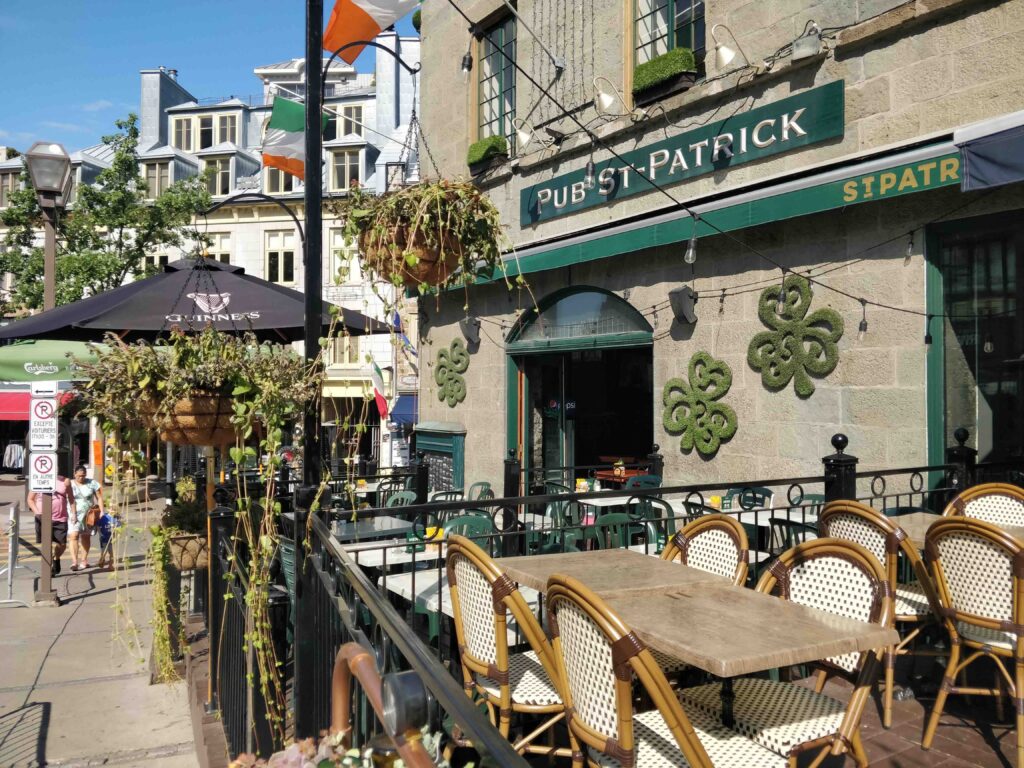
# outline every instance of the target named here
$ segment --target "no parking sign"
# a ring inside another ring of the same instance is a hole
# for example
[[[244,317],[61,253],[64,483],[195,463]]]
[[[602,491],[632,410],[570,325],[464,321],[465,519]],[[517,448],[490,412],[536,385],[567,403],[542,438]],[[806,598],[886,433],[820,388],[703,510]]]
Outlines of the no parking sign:
[[[34,453],[30,455],[29,468],[29,491],[51,493],[56,489],[57,479],[57,453]]]

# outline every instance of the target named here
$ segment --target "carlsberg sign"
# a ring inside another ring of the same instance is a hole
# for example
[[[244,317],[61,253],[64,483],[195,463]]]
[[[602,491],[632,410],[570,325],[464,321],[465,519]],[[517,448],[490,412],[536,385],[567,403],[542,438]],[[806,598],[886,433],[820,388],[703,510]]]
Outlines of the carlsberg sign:
[[[643,148],[619,153],[629,164],[614,157],[596,163],[593,183],[586,181],[585,167],[521,190],[521,225],[526,226],[653,189],[653,184],[669,186],[690,178],[727,169],[740,164],[842,136],[844,132],[844,81],[837,81],[671,137]],[[650,125],[656,125],[658,118],[654,116]]]

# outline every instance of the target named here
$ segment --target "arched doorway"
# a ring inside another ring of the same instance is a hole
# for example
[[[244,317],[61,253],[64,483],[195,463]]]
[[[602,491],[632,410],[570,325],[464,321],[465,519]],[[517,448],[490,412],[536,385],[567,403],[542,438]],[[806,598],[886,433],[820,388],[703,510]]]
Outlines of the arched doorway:
[[[572,476],[554,468],[605,463],[611,457],[639,459],[650,452],[653,440],[653,411],[652,328],[635,308],[612,292],[592,287],[572,287],[552,294],[520,319],[505,341],[509,363],[508,442],[529,473],[531,485],[542,478],[566,482]]]

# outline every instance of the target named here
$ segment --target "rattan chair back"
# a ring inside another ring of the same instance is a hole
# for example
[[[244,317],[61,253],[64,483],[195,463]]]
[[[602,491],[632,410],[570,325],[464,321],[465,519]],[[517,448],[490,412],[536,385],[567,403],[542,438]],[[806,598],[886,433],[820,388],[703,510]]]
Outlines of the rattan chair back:
[[[943,513],[946,516],[962,516],[980,520],[997,525],[1024,527],[1024,491],[1019,486],[1003,483],[984,483],[965,490],[959,494],[948,504]]]
[[[654,658],[644,644],[597,595],[576,579],[557,574],[550,577],[547,587],[547,600],[554,658],[559,677],[560,693],[565,704],[569,729],[581,744],[610,757],[623,766],[635,766],[635,744],[633,726],[633,680],[637,679],[664,718],[687,762],[696,768],[710,767],[711,763],[687,716]]]
[[[954,642],[958,642],[961,623],[1016,636],[1017,653],[1024,651],[1021,641],[1024,636],[1024,549],[1019,540],[995,525],[981,520],[957,516],[938,521],[927,531],[926,548],[940,605],[940,612]]]
[[[838,538],[820,538],[799,545],[781,554],[764,573],[756,587],[758,591],[776,594],[785,599],[827,612],[858,620],[890,626],[893,620],[893,602],[886,574],[877,558],[860,544]],[[855,652],[822,660],[818,663],[831,667],[853,681],[861,680],[865,668],[870,666],[873,674],[874,665],[866,662],[875,659],[876,654]]]
[[[672,537],[660,556],[665,560],[678,561],[685,565],[732,579],[734,584],[742,585],[746,582],[748,567],[748,540],[743,526],[732,516],[716,513],[703,516],[689,523]]]
[[[821,535],[856,542],[872,553],[883,566],[891,592],[895,594],[899,569],[899,557],[901,553],[906,558],[930,600],[934,597],[926,568],[916,548],[899,525],[898,519],[889,518],[871,507],[853,500],[841,500],[828,503],[818,518]]]
[[[515,584],[479,546],[463,536],[453,535],[447,539],[446,569],[465,687],[469,691],[478,686],[476,674],[498,682],[502,709],[511,710],[511,691],[509,683],[509,653],[508,638],[509,614],[514,619],[519,631],[534,651],[552,682],[558,680],[551,647],[537,619]]]

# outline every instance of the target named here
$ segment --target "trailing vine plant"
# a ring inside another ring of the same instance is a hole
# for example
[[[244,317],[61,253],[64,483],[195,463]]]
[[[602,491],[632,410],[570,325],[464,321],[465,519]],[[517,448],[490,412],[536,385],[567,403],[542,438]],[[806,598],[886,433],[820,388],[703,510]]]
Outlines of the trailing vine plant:
[[[809,281],[800,275],[789,273],[784,280],[781,291],[773,287],[764,290],[759,298],[758,317],[770,330],[756,334],[749,345],[747,359],[750,368],[760,372],[765,387],[775,391],[783,389],[792,381],[798,397],[808,398],[815,392],[815,386],[811,377],[823,378],[834,370],[838,362],[838,342],[844,331],[844,323],[839,313],[830,308],[820,308],[808,314],[813,296]]]
[[[669,379],[665,385],[663,395],[663,425],[670,434],[681,434],[680,447],[688,453],[695,448],[703,456],[713,456],[724,442],[730,440],[737,431],[737,418],[734,410],[728,405],[719,401],[727,394],[732,382],[731,368],[723,361],[714,359],[709,353],[701,351],[694,354],[689,363],[687,379],[677,378]]]

